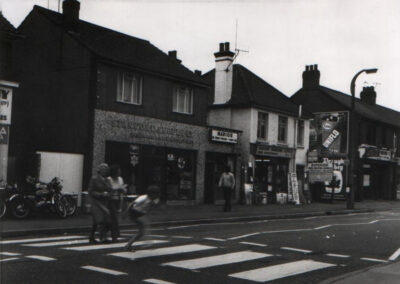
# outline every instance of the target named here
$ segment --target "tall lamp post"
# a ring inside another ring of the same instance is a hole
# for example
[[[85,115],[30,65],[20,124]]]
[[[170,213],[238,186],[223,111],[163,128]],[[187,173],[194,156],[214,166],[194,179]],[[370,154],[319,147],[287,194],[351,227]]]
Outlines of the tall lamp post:
[[[350,122],[350,127],[349,131],[350,135],[349,144],[349,149],[350,171],[350,175],[349,180],[350,190],[349,194],[347,198],[347,209],[354,209],[354,187],[355,181],[354,177],[355,165],[355,129],[354,125],[355,121],[355,86],[356,80],[359,75],[364,72],[368,74],[375,73],[379,70],[376,67],[371,69],[364,69],[355,74],[351,82],[350,88],[352,97],[351,103]]]

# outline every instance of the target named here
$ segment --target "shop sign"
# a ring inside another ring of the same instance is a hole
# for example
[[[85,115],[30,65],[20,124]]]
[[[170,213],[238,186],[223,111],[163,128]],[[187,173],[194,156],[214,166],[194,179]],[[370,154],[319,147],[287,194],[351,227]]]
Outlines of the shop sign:
[[[266,156],[275,156],[287,158],[292,158],[294,154],[294,149],[270,145],[255,145],[256,149],[255,151],[255,155]]]
[[[315,118],[311,121],[310,126],[310,150],[320,149],[321,155],[326,157],[329,156],[342,155],[347,153],[348,135],[348,112],[325,112],[315,114]]]
[[[366,146],[368,147],[364,147],[365,151],[363,149],[363,147],[360,147],[360,152],[362,157],[365,158],[377,160],[387,161],[391,161],[392,159],[392,151],[390,150],[382,149],[374,147],[370,147]]]
[[[0,125],[0,144],[8,144],[9,130],[9,126],[7,125]]]
[[[230,131],[221,130],[211,129],[211,140],[216,142],[220,142],[236,144],[238,143],[238,133]]]
[[[308,164],[309,178],[309,182],[311,183],[322,182],[331,181],[333,176],[333,169],[332,165],[325,163],[310,163]]]
[[[12,90],[7,88],[1,87],[0,88],[0,123],[3,124],[11,124],[11,115],[12,97]]]

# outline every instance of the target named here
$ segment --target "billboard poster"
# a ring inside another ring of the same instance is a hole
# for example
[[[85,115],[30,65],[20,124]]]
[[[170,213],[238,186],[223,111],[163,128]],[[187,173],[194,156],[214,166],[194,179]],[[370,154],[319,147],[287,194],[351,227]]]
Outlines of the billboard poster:
[[[0,87],[0,123],[3,124],[10,125],[11,123],[11,118],[12,98],[12,89],[7,88],[3,87]]]
[[[333,191],[335,199],[346,199],[346,186],[347,182],[346,169],[346,163],[344,159],[339,159],[323,158],[321,161],[329,167],[333,169],[333,173],[331,181],[323,181],[323,190],[321,198],[326,199],[330,199],[332,196],[332,191]]]
[[[347,153],[348,149],[348,112],[344,111],[342,112],[332,112],[318,113],[314,114],[314,118],[310,124],[310,151],[315,150],[319,151],[321,157],[344,157]]]

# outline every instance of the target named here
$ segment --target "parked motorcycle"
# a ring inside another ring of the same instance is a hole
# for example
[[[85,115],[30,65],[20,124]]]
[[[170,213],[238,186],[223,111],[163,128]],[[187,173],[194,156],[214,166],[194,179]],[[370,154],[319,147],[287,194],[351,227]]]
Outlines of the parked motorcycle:
[[[6,214],[9,209],[10,205],[10,197],[16,193],[18,189],[16,184],[12,183],[8,184],[1,180],[0,183],[0,218],[2,218]]]
[[[57,177],[54,178],[48,183],[37,182],[33,177],[27,177],[25,186],[17,193],[10,197],[9,202],[12,215],[16,218],[20,219],[28,217],[32,211],[48,211],[57,213],[58,217],[64,218],[75,213],[76,207],[76,203],[71,203],[65,198],[61,192],[62,188],[61,180]]]

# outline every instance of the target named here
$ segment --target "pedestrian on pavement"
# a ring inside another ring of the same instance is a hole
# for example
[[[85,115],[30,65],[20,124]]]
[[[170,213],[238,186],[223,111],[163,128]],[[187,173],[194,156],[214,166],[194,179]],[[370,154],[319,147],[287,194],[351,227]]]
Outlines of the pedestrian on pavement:
[[[218,185],[223,190],[224,194],[225,203],[223,211],[226,212],[231,211],[231,201],[232,191],[234,190],[235,186],[235,179],[233,174],[229,166],[226,166],[224,172],[221,174]]]
[[[110,211],[108,208],[108,197],[111,187],[108,179],[107,178],[109,174],[109,166],[105,163],[103,163],[98,166],[96,170],[97,172],[90,181],[88,190],[91,201],[91,206],[93,221],[92,231],[89,237],[89,243],[95,243],[95,234],[98,229],[99,234],[99,238],[101,243],[107,242],[106,235],[110,228],[111,217],[110,216]]]
[[[133,222],[137,225],[139,230],[137,234],[132,236],[129,240],[124,249],[131,251],[133,243],[139,240],[146,235],[149,221],[146,215],[149,211],[151,207],[159,202],[159,187],[155,185],[150,185],[147,190],[147,194],[140,195],[130,204],[129,204],[126,212],[131,220]]]
[[[126,183],[125,185],[123,179],[121,176],[121,170],[119,165],[111,165],[110,168],[110,175],[108,179],[110,183],[111,189],[109,197],[108,208],[110,210],[111,222],[111,230],[112,242],[116,242],[118,237],[120,236],[118,220],[118,212],[120,205],[120,200],[122,200],[122,194],[126,193]]]

